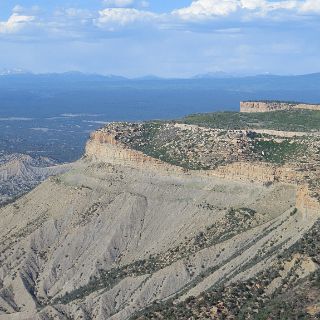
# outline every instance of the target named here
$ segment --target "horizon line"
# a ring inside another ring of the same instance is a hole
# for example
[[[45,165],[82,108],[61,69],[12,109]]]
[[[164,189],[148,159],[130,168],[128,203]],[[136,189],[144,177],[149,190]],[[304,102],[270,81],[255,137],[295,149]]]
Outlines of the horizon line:
[[[191,80],[220,79],[244,78],[257,77],[296,77],[303,76],[320,75],[320,71],[313,72],[307,73],[287,74],[265,73],[251,73],[253,74],[245,73],[232,73],[220,71],[214,72],[201,73],[188,76],[173,76],[167,77],[154,74],[149,74],[138,76],[128,76],[117,74],[98,73],[96,72],[87,72],[72,70],[67,71],[37,72],[30,71],[17,68],[13,69],[8,69],[4,68],[1,70],[0,68],[0,77],[18,76],[29,75],[37,76],[56,75],[75,75],[92,76],[96,76],[108,78],[118,78],[118,80],[150,80],[148,81],[157,80]]]

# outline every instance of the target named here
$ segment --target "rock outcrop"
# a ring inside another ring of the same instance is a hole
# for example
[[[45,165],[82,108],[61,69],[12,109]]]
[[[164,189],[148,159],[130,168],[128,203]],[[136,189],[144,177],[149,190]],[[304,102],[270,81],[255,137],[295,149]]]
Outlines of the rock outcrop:
[[[85,157],[91,160],[135,168],[143,168],[147,170],[155,170],[159,172],[178,173],[187,173],[196,176],[213,176],[230,180],[250,182],[259,182],[264,184],[275,183],[287,183],[298,187],[299,192],[297,194],[296,206],[303,210],[320,211],[320,204],[318,200],[310,196],[311,192],[306,183],[303,183],[303,172],[298,172],[293,168],[289,166],[278,166],[266,163],[250,162],[235,162],[230,164],[222,165],[214,170],[185,170],[177,166],[172,165],[165,162],[146,155],[139,151],[134,150],[117,140],[114,134],[110,134],[104,131],[97,131],[92,134],[86,146],[86,150]]]
[[[303,185],[298,187],[298,189],[296,199],[296,208],[303,211],[307,213],[311,211],[314,212],[320,213],[320,204],[319,200],[311,196],[310,191],[307,185]]]
[[[182,171],[181,167],[175,167],[155,158],[146,155],[142,152],[135,150],[131,149],[116,139],[115,135],[100,130],[95,132],[91,134],[90,138],[86,145],[85,152],[85,157],[91,160],[99,162],[103,162],[115,165],[122,165],[129,166],[137,168],[147,168],[145,167],[153,168],[161,170],[178,171]]]
[[[255,112],[268,112],[273,111],[302,109],[307,110],[320,110],[320,104],[314,104],[296,103],[292,102],[270,101],[246,101],[244,102],[240,102],[240,112],[254,113]]]

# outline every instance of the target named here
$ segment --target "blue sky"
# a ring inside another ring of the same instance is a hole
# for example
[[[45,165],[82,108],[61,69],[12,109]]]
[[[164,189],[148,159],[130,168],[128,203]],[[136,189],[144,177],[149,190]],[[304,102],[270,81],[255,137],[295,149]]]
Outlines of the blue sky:
[[[0,5],[0,69],[20,68],[40,73],[45,72],[62,72],[70,70],[106,74],[117,74],[134,77],[149,74],[170,77],[186,77],[196,74],[220,71],[239,74],[273,73],[280,74],[295,74],[320,72],[320,0],[288,0],[282,1],[258,0],[94,0],[1,0]]]

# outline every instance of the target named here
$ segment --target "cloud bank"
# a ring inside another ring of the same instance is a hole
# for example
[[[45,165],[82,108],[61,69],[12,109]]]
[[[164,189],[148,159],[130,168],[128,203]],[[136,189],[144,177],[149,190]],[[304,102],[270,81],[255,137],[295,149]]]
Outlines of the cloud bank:
[[[309,72],[320,70],[320,38],[320,0],[197,0],[191,1],[181,0],[174,2],[168,0],[97,0],[98,5],[94,6],[90,3],[76,6],[77,1],[72,2],[74,6],[68,6],[64,0],[55,0],[54,4],[48,5],[43,2],[41,6],[24,7],[18,4],[0,16],[0,59],[3,68],[20,67],[24,69],[44,71],[52,70],[56,71],[73,70],[131,75],[139,75],[153,73],[166,76],[179,75],[214,71],[249,70],[253,72]],[[185,3],[176,7],[174,3]],[[32,5],[36,0],[29,0]]]
[[[24,13],[25,9],[18,5],[13,8],[12,12],[7,21],[0,21],[0,34],[11,34],[23,32],[30,26],[37,27],[43,31],[46,30],[49,32],[53,29],[57,32],[59,28],[71,35],[66,29],[71,28],[70,23],[70,17],[73,21],[72,30],[77,22],[80,28],[86,21],[87,27],[101,29],[107,32],[115,32],[120,28],[127,26],[128,28],[137,24],[152,24],[162,28],[176,28],[182,25],[187,26],[189,22],[194,28],[196,23],[211,23],[225,20],[240,23],[250,20],[259,19],[272,20],[275,16],[284,22],[288,19],[305,19],[305,15],[316,16],[315,19],[319,19],[320,11],[320,0],[306,0],[302,1],[296,0],[277,1],[257,0],[200,0],[192,1],[189,6],[180,8],[164,13],[159,13],[147,10],[149,3],[146,1],[137,2],[133,0],[104,0],[102,4],[105,7],[95,11],[84,8],[67,8],[57,10],[51,15],[44,17],[40,15],[28,15]],[[191,25],[189,30],[193,31]]]
[[[13,10],[14,11],[7,21],[4,21],[0,22],[0,33],[6,34],[15,33],[16,33],[24,29],[29,25],[35,20],[35,17],[33,16],[21,15]]]

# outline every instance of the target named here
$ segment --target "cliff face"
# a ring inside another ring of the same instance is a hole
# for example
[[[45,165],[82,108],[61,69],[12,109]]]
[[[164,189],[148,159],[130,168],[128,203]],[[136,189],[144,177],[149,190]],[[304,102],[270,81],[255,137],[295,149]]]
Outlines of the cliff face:
[[[123,165],[136,168],[142,168],[146,167],[151,168],[155,168],[161,170],[178,171],[182,172],[183,170],[179,167],[173,166],[152,157],[148,156],[143,153],[139,151],[134,150],[127,147],[116,139],[115,135],[111,134],[101,131],[97,131],[92,133],[89,140],[86,145],[85,153],[85,157],[92,160],[100,162],[106,162],[115,165]]]
[[[315,198],[311,196],[311,191],[307,184],[300,184],[301,177],[293,168],[287,167],[277,167],[270,165],[259,163],[248,163],[240,162],[221,167],[207,173],[210,175],[221,177],[227,179],[245,181],[260,182],[265,184],[272,183],[288,183],[297,187],[295,207],[306,214],[309,212],[314,212],[320,215],[320,202]]]
[[[261,164],[252,164],[244,162],[237,162],[228,165],[222,166],[215,170],[208,172],[209,175],[219,176],[220,177],[233,180],[252,181],[258,182],[262,183],[275,182],[276,177],[275,172],[275,168],[272,166]]]
[[[315,198],[310,195],[310,191],[307,185],[303,185],[298,187],[296,199],[296,207],[300,210],[304,211],[307,217],[308,212],[316,212],[318,215],[320,212],[320,202]]]
[[[277,166],[265,163],[237,162],[221,166],[214,170],[199,171],[193,170],[185,170],[177,166],[174,166],[146,155],[141,152],[131,149],[118,141],[114,135],[101,131],[97,131],[92,134],[89,141],[86,146],[86,151],[85,156],[89,159],[99,162],[104,162],[116,165],[126,166],[134,168],[150,170],[156,170],[160,172],[187,174],[195,176],[213,176],[225,179],[232,180],[250,182],[256,182],[265,184],[272,183],[285,183],[295,185],[298,189],[296,203],[296,207],[302,210],[320,211],[320,204],[318,200],[311,197],[307,184],[300,185],[303,174],[299,173],[293,168],[286,166]]]
[[[289,110],[299,109],[314,110],[320,110],[320,105],[318,104],[301,104],[282,102],[276,102],[270,101],[266,102],[254,101],[246,102],[240,102],[240,112],[252,113],[257,112],[268,112],[272,111]]]
[[[318,104],[299,104],[294,107],[296,109],[314,110],[320,110],[320,105]]]

